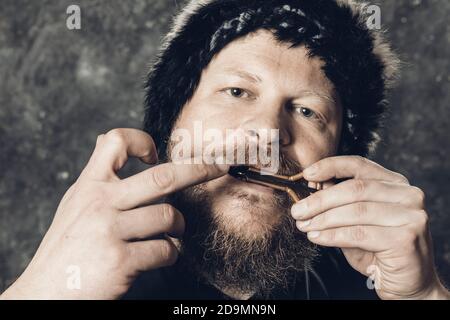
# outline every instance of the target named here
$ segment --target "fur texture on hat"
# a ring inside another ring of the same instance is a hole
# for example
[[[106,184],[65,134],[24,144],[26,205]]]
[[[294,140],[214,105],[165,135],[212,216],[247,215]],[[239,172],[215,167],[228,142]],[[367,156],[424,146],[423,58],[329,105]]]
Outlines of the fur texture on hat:
[[[381,31],[369,29],[366,24],[365,3],[352,0],[191,0],[174,19],[171,30],[164,39],[160,50],[150,70],[146,85],[146,104],[144,128],[154,139],[161,158],[165,157],[167,143],[173,126],[183,106],[192,97],[199,82],[202,71],[217,53],[232,41],[260,29],[275,30],[274,35],[276,39],[282,42],[290,43],[293,47],[303,45],[309,50],[310,55],[322,59],[324,63],[323,71],[334,85],[341,99],[344,110],[343,126],[339,154],[352,154],[365,156],[373,150],[379,139],[378,130],[387,107],[386,92],[396,77],[399,60],[390,48]]]

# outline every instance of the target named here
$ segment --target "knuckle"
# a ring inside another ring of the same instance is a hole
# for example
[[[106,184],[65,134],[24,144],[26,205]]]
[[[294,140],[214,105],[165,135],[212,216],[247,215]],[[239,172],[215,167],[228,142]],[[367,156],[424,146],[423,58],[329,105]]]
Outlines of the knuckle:
[[[366,183],[364,180],[358,179],[354,179],[352,182],[351,187],[351,191],[355,197],[359,197],[365,192],[366,188]]]
[[[196,165],[194,168],[197,178],[198,176],[201,180],[205,180],[207,179],[209,175],[209,171],[207,167],[204,165]]]
[[[358,165],[362,166],[368,163],[369,161],[368,159],[361,156],[354,156],[354,159],[357,164]]]
[[[421,206],[422,207],[424,207],[426,199],[426,196],[424,192],[419,188],[414,186],[412,189],[414,199],[416,199]]]
[[[155,146],[154,148],[156,149],[153,149],[150,147],[146,149],[140,156],[141,159],[147,158],[151,158],[154,162],[156,160],[154,160],[157,156],[157,151]]]
[[[169,228],[173,227],[176,223],[176,212],[174,207],[169,204],[165,204],[162,204],[162,218],[164,225],[168,228]]]
[[[326,231],[326,236],[329,241],[333,242],[336,238],[337,236],[336,231],[335,229],[331,229],[331,230]]]
[[[317,194],[313,194],[313,195],[306,198],[305,201],[305,208],[309,210],[316,208],[318,209],[322,208],[323,202],[322,198],[318,195]]]
[[[123,129],[119,129],[115,128],[117,129],[113,129],[107,132],[105,136],[107,142],[113,144],[117,145],[122,146],[126,145],[126,134]]]
[[[99,136],[98,134],[96,141],[96,145],[99,145],[103,139],[105,135],[106,134],[100,134]]]
[[[420,227],[422,228],[427,226],[429,222],[429,217],[426,211],[424,210],[419,210],[416,215],[416,218],[418,222]]]
[[[152,170],[151,171],[151,180],[155,186],[163,190],[166,190],[171,189],[174,184],[175,180],[175,173],[172,167],[157,166]]]
[[[399,173],[395,173],[396,178],[394,179],[400,183],[407,184],[409,184],[409,180],[403,175]]]
[[[159,247],[160,252],[160,256],[162,260],[163,261],[170,265],[174,263],[175,263],[176,260],[178,256],[178,252],[174,245],[168,240],[162,240]]]
[[[311,167],[314,167],[317,172],[319,172],[323,171],[326,166],[332,164],[332,162],[327,158],[325,158],[320,161],[316,162],[311,165]]]
[[[356,204],[355,211],[356,215],[360,217],[365,216],[367,213],[368,207],[367,209],[367,204],[363,202],[360,202]]]
[[[353,240],[357,241],[361,241],[366,239],[366,233],[364,227],[360,226],[356,226],[356,227],[351,228],[350,235]]]

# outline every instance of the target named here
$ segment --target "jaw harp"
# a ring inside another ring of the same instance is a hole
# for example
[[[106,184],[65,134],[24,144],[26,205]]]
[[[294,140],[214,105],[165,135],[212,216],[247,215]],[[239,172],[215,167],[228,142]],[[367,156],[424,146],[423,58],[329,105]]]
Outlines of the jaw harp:
[[[308,187],[307,180],[303,179],[303,175],[301,172],[291,176],[287,176],[275,174],[263,174],[260,169],[253,167],[242,165],[240,166],[232,166],[228,173],[235,178],[246,182],[264,186],[287,193],[294,202],[298,202],[302,199],[319,190]],[[318,188],[321,188],[320,184]]]

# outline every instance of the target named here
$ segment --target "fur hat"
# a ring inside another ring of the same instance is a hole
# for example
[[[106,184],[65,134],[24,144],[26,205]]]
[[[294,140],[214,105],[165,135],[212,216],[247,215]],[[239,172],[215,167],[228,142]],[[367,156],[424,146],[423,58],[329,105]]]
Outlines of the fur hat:
[[[366,4],[351,0],[191,0],[175,18],[171,29],[164,39],[160,50],[150,70],[146,85],[145,117],[144,128],[154,139],[161,158],[165,157],[167,143],[173,126],[183,106],[193,95],[199,82],[202,71],[217,53],[233,40],[246,35],[261,28],[273,30],[275,38],[280,41],[289,43],[293,46],[305,45],[311,55],[322,59],[324,63],[323,71],[333,84],[340,96],[344,110],[342,134],[339,154],[352,154],[365,156],[373,150],[379,139],[377,132],[381,124],[382,117],[387,107],[385,96],[397,73],[398,59],[384,39],[381,31],[369,29],[366,24],[367,16],[364,9]]]

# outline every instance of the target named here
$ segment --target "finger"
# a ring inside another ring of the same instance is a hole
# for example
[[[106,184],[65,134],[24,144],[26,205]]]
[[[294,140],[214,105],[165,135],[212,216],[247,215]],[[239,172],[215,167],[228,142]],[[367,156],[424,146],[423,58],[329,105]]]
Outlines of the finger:
[[[408,180],[400,174],[389,170],[374,162],[362,157],[356,156],[338,156],[323,159],[310,166],[303,171],[305,179],[309,181],[319,182],[326,181],[336,178],[337,179],[351,178],[381,180],[400,183],[408,184]]]
[[[307,236],[310,241],[316,244],[329,247],[348,248],[357,248],[375,253],[378,252],[388,250],[396,243],[401,243],[407,239],[407,234],[402,227],[394,228],[375,226],[351,226],[349,227],[344,227],[329,229],[321,231],[311,231],[307,233]]]
[[[341,227],[361,225],[370,226],[397,227],[410,224],[422,218],[423,211],[408,209],[400,205],[395,204],[368,202],[359,202],[331,209],[308,220],[295,222],[300,231],[307,232],[317,230],[323,230]]]
[[[121,212],[117,217],[117,225],[120,238],[124,240],[129,240],[144,239],[167,233],[175,237],[181,237],[184,231],[185,225],[184,219],[181,213],[175,208],[169,204],[163,203],[165,204],[160,204],[143,207],[128,211]]]
[[[119,191],[122,195],[116,202],[116,207],[122,210],[130,209],[143,204],[149,203],[178,190],[197,184],[225,175],[229,169],[229,165],[217,164],[183,164],[165,163],[146,170],[142,172],[118,182]]]
[[[167,239],[160,239],[156,240],[152,240],[133,242],[128,243],[127,247],[129,254],[127,261],[132,269],[141,272],[159,268],[172,265],[176,262],[178,255],[178,251],[173,243]]]
[[[152,138],[146,133],[140,130],[134,129],[113,129],[107,133],[98,137],[96,147],[85,169],[85,174],[92,178],[101,180],[108,179],[115,176],[115,173],[123,167],[129,157],[136,157],[149,164],[153,164],[157,162],[157,154],[155,144]]]
[[[423,208],[424,204],[424,194],[420,189],[407,185],[374,180],[350,179],[323,190],[318,191],[299,202],[294,204],[291,209],[292,216],[296,219],[310,219],[316,215],[331,209],[337,207],[356,202],[380,202],[400,204],[410,208]]]
[[[335,182],[331,180],[330,181],[326,181],[322,183],[322,189],[327,189],[337,184],[335,183],[337,182]]]

